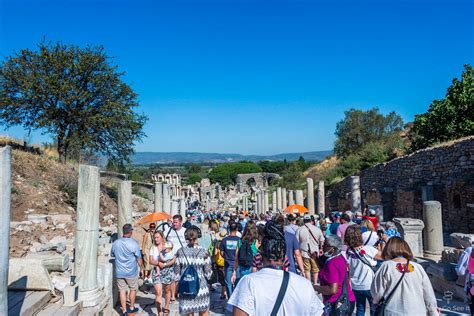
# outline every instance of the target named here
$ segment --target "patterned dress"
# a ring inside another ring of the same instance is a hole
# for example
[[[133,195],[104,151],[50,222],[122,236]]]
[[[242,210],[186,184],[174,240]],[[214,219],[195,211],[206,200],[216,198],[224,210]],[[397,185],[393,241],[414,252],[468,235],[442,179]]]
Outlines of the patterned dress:
[[[191,247],[186,246],[179,249],[176,254],[175,269],[175,273],[180,277],[188,265],[193,265],[198,273],[199,279],[199,292],[197,296],[192,298],[183,297],[181,294],[178,299],[179,303],[179,313],[182,314],[194,313],[208,310],[210,306],[210,294],[207,282],[206,280],[210,279],[212,272],[211,260],[208,252],[199,246]]]

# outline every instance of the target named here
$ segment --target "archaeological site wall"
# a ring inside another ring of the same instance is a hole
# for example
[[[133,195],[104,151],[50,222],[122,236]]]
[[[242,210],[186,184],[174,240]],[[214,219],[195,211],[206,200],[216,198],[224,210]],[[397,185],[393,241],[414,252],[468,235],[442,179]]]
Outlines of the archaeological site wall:
[[[362,195],[362,205],[383,205],[384,220],[390,220],[394,217],[406,217],[422,219],[423,200],[436,200],[442,203],[443,227],[445,232],[459,232],[470,233],[474,232],[474,136],[471,136],[430,148],[421,150],[362,171],[359,173]],[[330,188],[327,197],[327,202],[331,211],[337,210],[341,211],[351,209],[351,178],[347,177]]]

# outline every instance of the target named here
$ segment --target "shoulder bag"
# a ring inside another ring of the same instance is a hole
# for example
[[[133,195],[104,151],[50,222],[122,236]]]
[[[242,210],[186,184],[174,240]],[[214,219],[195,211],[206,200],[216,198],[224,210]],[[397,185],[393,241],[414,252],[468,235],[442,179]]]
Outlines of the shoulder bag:
[[[309,242],[308,244],[308,251],[307,251],[311,258],[318,257],[319,257],[319,253],[317,252],[311,252],[311,250],[309,246]],[[308,231],[313,239],[316,243],[317,244],[319,245],[319,242],[315,237],[311,231],[310,226],[309,228],[306,224],[304,225],[308,230]],[[316,253],[316,254],[314,257],[313,255]]]
[[[272,316],[276,316],[278,314],[278,310],[280,309],[282,302],[288,286],[289,280],[289,276],[290,278],[289,272],[285,271],[283,271],[283,279],[282,284],[279,291],[275,304],[270,315]]]
[[[401,283],[405,275],[407,270],[408,270],[409,260],[407,260],[407,264],[406,262],[407,268],[403,271],[402,275],[397,283],[390,293],[385,297],[381,297],[383,298],[376,304],[375,305],[375,309],[374,316],[384,316],[384,312],[386,305],[394,293],[395,291]]]
[[[373,272],[376,272],[377,270],[377,268],[371,265],[370,262],[368,262],[366,258],[360,255],[355,249],[351,248],[350,249],[357,257],[362,263],[370,267]]]
[[[351,303],[349,299],[348,288],[348,272],[346,272],[345,275],[343,282],[341,294],[335,302],[329,304],[328,309],[328,315],[331,316],[335,316],[350,315],[351,307]]]

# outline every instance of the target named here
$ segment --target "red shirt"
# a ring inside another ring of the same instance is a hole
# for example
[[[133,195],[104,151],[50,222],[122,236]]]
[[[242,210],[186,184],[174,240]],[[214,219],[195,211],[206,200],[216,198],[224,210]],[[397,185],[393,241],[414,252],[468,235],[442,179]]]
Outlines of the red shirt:
[[[375,216],[363,216],[364,221],[365,220],[368,220],[372,222],[373,225],[375,230],[377,229],[378,223],[378,218]]]

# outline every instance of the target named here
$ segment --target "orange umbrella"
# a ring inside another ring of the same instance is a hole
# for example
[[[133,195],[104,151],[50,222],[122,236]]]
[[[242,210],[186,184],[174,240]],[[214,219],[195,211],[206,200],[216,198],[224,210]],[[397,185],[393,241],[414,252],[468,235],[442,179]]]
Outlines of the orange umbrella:
[[[150,223],[158,221],[167,220],[171,218],[172,217],[168,214],[164,212],[158,212],[156,213],[152,213],[141,218],[138,223],[139,225],[143,224]]]
[[[288,206],[284,211],[284,212],[289,214],[298,213],[303,214],[309,211],[308,210],[308,209],[302,205],[296,204],[295,204]]]

